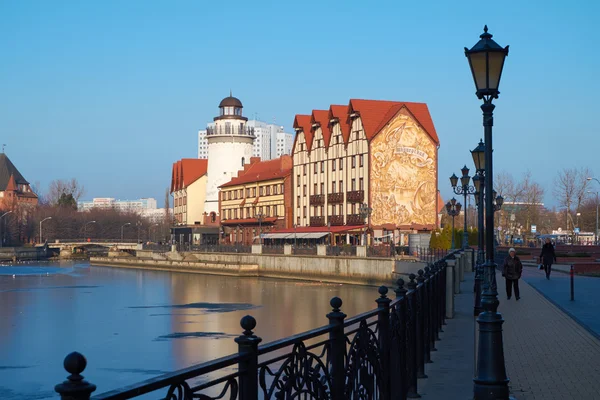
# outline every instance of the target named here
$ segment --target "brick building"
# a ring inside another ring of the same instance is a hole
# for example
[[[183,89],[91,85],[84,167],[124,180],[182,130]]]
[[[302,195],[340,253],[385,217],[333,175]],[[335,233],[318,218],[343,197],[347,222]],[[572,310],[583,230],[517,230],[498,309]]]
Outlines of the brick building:
[[[14,209],[18,206],[36,206],[38,202],[38,196],[32,190],[28,181],[24,178],[5,153],[0,153],[0,210],[10,210]]]
[[[232,180],[220,186],[219,205],[219,214],[221,218],[223,241],[231,243],[237,243],[250,244],[257,241],[258,236],[274,230],[287,228],[291,226],[291,182],[292,160],[291,156],[285,155],[277,159],[262,161],[257,157],[252,157],[249,164],[245,165]]]

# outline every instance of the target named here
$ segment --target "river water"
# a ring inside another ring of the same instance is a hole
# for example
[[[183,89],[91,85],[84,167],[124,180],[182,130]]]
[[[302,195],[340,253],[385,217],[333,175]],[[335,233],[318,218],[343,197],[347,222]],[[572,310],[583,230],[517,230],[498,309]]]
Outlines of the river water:
[[[262,337],[264,343],[327,324],[326,314],[330,311],[329,300],[334,296],[340,296],[344,302],[342,309],[349,317],[376,307],[377,289],[372,287],[252,278],[243,278],[90,266],[86,264],[59,264],[33,264],[13,266],[0,266],[0,400],[57,398],[53,386],[65,380],[67,375],[62,366],[63,359],[70,352],[77,351],[87,356],[88,366],[83,374],[87,380],[99,386],[95,393],[101,393],[236,352],[237,346],[233,339],[242,332],[238,321],[248,313],[257,319],[256,335]]]

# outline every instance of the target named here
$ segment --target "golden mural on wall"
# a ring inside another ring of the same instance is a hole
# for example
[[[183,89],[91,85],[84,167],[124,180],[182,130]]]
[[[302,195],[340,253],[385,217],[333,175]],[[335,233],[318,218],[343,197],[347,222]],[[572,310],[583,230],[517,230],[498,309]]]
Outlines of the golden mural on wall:
[[[371,200],[372,206],[371,224],[376,225],[391,224],[395,225],[426,224],[434,225],[436,221],[436,200],[437,196],[436,179],[437,162],[436,157],[436,147],[428,135],[413,119],[404,109],[371,141]]]

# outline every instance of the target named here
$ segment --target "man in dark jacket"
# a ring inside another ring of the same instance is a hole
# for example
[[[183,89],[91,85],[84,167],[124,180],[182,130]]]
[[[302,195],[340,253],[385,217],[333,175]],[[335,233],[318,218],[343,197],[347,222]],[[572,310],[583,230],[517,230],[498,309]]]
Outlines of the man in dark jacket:
[[[523,266],[520,260],[516,255],[516,252],[514,248],[509,248],[509,256],[504,260],[502,277],[505,277],[506,283],[506,287],[507,299],[510,300],[512,293],[512,289],[514,286],[514,289],[516,300],[520,300],[520,293],[519,289],[518,282],[522,274]]]
[[[542,250],[540,256],[540,262],[543,266],[546,274],[546,278],[549,280],[551,269],[553,262],[556,262],[556,257],[554,247],[551,242],[549,238],[546,238],[545,244],[543,245]]]

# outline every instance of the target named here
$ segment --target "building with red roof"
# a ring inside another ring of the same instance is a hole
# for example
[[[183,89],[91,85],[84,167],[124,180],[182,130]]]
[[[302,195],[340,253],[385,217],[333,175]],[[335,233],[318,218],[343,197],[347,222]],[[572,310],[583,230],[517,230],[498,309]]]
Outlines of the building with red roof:
[[[0,210],[11,210],[20,205],[29,206],[35,206],[38,202],[38,196],[32,190],[29,183],[14,165],[5,153],[0,153]]]
[[[337,241],[359,241],[361,229],[366,229],[373,238],[394,237],[396,242],[403,242],[404,234],[430,231],[438,225],[438,157],[439,139],[426,103],[353,99],[346,105],[331,105],[328,110],[314,110],[310,113],[297,115],[294,120],[294,127],[297,133],[292,151],[293,163],[293,222],[299,232],[308,227],[319,228],[328,233],[332,227],[347,227],[343,238],[340,234]],[[370,209],[370,215],[360,211],[363,204],[363,209]]]
[[[262,161],[257,157],[252,157],[248,163],[230,181],[219,186],[220,191],[219,202],[219,214],[221,218],[222,231],[224,240],[231,243],[237,243],[252,244],[261,233],[266,233],[274,230],[287,228],[291,226],[291,184],[292,156],[284,155],[277,159]]]

